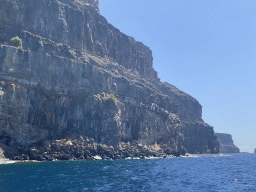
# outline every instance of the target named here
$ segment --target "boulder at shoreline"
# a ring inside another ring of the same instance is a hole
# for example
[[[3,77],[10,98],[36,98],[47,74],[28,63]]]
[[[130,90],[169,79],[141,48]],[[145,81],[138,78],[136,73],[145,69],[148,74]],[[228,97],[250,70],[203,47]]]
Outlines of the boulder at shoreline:
[[[171,156],[176,157],[182,154],[170,150],[167,146],[159,146],[155,145],[149,146],[144,146],[136,141],[127,143],[121,142],[121,143],[118,149],[116,149],[112,146],[108,146],[104,144],[95,143],[94,139],[88,137],[84,138],[80,136],[76,138],[66,138],[55,140],[46,140],[38,143],[34,145],[29,148],[20,148],[17,154],[10,159],[15,160],[28,160],[45,161],[68,160],[90,160],[113,159],[140,158],[141,159],[155,157],[162,157]]]

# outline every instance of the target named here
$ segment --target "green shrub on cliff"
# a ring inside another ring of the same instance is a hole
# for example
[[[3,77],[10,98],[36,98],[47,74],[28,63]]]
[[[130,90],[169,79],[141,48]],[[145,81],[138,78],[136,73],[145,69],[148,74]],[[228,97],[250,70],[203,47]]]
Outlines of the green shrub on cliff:
[[[116,98],[114,94],[112,93],[111,92],[108,98],[109,99],[115,100]]]
[[[20,49],[22,49],[22,39],[17,36],[10,39],[10,41],[11,45],[16,46]]]

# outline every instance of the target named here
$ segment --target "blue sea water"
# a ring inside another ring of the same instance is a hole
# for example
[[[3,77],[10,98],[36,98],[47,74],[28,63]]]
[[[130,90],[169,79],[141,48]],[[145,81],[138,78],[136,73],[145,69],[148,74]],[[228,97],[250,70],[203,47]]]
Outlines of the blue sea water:
[[[0,165],[0,191],[20,191],[24,192],[33,191],[67,191],[71,192],[84,191],[178,191],[256,191],[256,154],[241,154],[223,155],[196,155],[192,157],[163,159],[113,160],[85,161],[69,161],[49,162],[19,163]]]

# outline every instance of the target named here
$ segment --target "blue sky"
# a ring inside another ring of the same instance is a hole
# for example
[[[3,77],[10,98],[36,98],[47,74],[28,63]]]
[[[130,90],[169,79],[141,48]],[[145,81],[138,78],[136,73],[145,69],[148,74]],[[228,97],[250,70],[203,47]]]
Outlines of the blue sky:
[[[252,0],[227,0],[223,1],[217,0],[142,0],[100,0],[100,12],[110,23],[126,34],[133,37],[138,41],[142,42],[152,50],[154,59],[153,64],[154,68],[158,73],[160,79],[173,85],[194,97],[198,100],[203,107],[203,118],[205,122],[213,126],[215,132],[228,133],[232,134],[235,144],[243,151],[252,152],[256,146],[256,13],[256,1]]]

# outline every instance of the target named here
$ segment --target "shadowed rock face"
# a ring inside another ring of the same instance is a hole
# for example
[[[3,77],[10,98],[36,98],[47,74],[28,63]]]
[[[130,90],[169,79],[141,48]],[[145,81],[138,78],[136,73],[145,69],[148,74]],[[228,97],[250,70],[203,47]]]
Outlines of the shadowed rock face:
[[[240,149],[234,145],[231,134],[219,133],[215,133],[216,137],[217,135],[217,140],[219,141],[220,147],[219,152],[222,153],[239,153],[240,151]]]
[[[126,143],[135,141],[147,146],[156,145],[170,153],[179,152],[184,155],[186,148],[189,153],[218,153],[218,144],[212,127],[204,123],[201,118],[202,108],[197,100],[168,83],[161,83],[152,64],[153,60],[151,50],[143,44],[124,34],[110,24],[99,14],[98,1],[92,0],[33,0],[0,0],[0,137],[11,139],[6,146],[19,146],[25,148],[44,139],[60,139],[70,134],[80,134],[81,136],[93,138],[96,142],[119,148],[121,143]],[[18,35],[23,40],[23,50],[10,46],[9,39]]]

